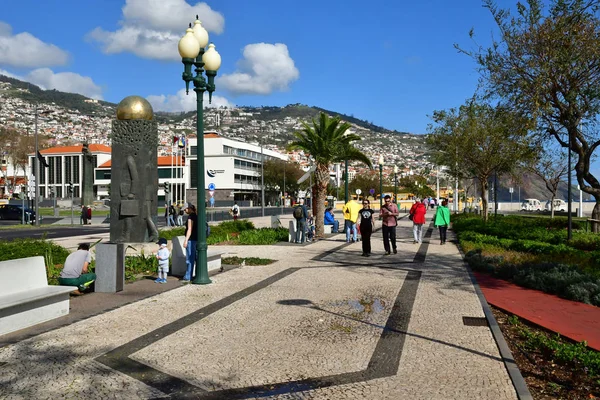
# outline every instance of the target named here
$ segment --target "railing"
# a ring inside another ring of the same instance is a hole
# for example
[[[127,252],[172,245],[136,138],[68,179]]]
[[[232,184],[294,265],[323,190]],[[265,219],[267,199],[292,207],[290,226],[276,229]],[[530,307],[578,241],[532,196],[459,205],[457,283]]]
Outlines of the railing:
[[[211,211],[209,208],[207,211],[207,221],[210,222],[224,221],[233,220],[233,216],[229,212],[229,210],[219,210]],[[260,207],[254,208],[240,208],[240,214],[239,219],[253,218],[262,216],[262,210]],[[291,215],[293,212],[293,208],[287,207],[283,209],[283,214],[281,207],[265,207],[265,216],[280,215]]]

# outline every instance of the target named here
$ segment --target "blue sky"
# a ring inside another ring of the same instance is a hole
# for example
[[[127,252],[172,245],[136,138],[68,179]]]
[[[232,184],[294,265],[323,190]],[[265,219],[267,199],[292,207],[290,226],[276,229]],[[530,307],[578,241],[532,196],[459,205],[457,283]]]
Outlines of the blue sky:
[[[36,83],[42,87],[74,92],[117,103],[126,96],[136,94],[148,98],[157,110],[177,111],[194,109],[194,97],[183,95],[182,66],[177,51],[177,42],[197,12],[223,60],[217,81],[216,104],[283,106],[292,103],[301,103],[353,115],[390,129],[414,133],[425,133],[433,110],[458,106],[475,91],[478,74],[472,59],[454,50],[453,43],[471,47],[468,31],[473,27],[481,44],[488,44],[495,27],[489,11],[483,8],[480,0],[430,0],[418,2],[391,1],[319,0],[292,1],[272,0],[251,1],[225,0],[202,3],[180,0],[21,0],[3,2],[0,18],[0,72]],[[501,0],[499,5],[514,7],[515,1]]]

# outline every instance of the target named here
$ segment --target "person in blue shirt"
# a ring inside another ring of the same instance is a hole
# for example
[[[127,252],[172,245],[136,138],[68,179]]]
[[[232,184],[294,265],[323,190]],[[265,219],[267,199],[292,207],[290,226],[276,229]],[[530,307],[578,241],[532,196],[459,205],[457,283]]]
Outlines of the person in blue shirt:
[[[324,217],[324,225],[331,225],[333,226],[332,231],[332,233],[338,233],[339,231],[339,221],[335,220],[334,215],[332,209],[332,207],[330,207],[325,210]]]

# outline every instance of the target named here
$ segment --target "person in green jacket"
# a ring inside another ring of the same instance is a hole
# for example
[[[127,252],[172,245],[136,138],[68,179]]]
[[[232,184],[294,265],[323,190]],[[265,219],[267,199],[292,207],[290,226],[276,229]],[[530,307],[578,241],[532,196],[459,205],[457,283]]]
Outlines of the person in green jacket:
[[[446,244],[446,239],[447,229],[450,223],[450,212],[446,205],[448,204],[447,200],[443,200],[440,206],[438,206],[434,219],[434,225],[439,228],[441,244],[442,245]]]

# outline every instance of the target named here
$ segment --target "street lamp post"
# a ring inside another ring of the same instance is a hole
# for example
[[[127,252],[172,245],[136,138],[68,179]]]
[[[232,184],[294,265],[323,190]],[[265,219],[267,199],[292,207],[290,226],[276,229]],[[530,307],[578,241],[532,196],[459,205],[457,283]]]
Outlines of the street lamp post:
[[[34,200],[35,208],[35,226],[39,228],[40,224],[39,201],[39,195],[40,191],[39,188],[40,176],[40,172],[38,154],[39,150],[38,145],[38,107],[36,103],[35,110],[35,150],[34,161],[35,183],[35,202]]]
[[[380,155],[378,160],[380,176],[380,210],[381,210],[383,205],[382,188],[382,173],[384,161],[383,155]]]
[[[261,140],[261,216],[264,217],[265,215],[265,210],[264,206],[265,200],[264,194],[265,190],[264,183],[264,164],[263,145]]]
[[[348,175],[348,161],[346,158],[345,163],[345,171],[344,175],[345,185],[345,203],[348,203],[349,199],[349,194]]]
[[[394,167],[394,200],[397,206],[398,206],[397,189],[397,178],[398,168],[396,164]]]
[[[197,254],[197,271],[193,284],[207,284],[212,283],[208,275],[206,232],[205,178],[204,150],[203,99],[204,92],[208,91],[210,104],[212,98],[212,94],[215,90],[214,79],[221,64],[221,58],[212,43],[205,49],[209,39],[208,34],[196,16],[193,29],[190,25],[185,34],[178,43],[178,49],[184,65],[184,71],[182,77],[186,85],[186,95],[189,91],[189,83],[193,82],[196,94],[197,108],[197,122],[196,126],[197,140],[197,209],[198,215],[196,228],[198,237]],[[192,65],[195,65],[195,77],[192,71]],[[207,80],[202,76],[205,70]]]

